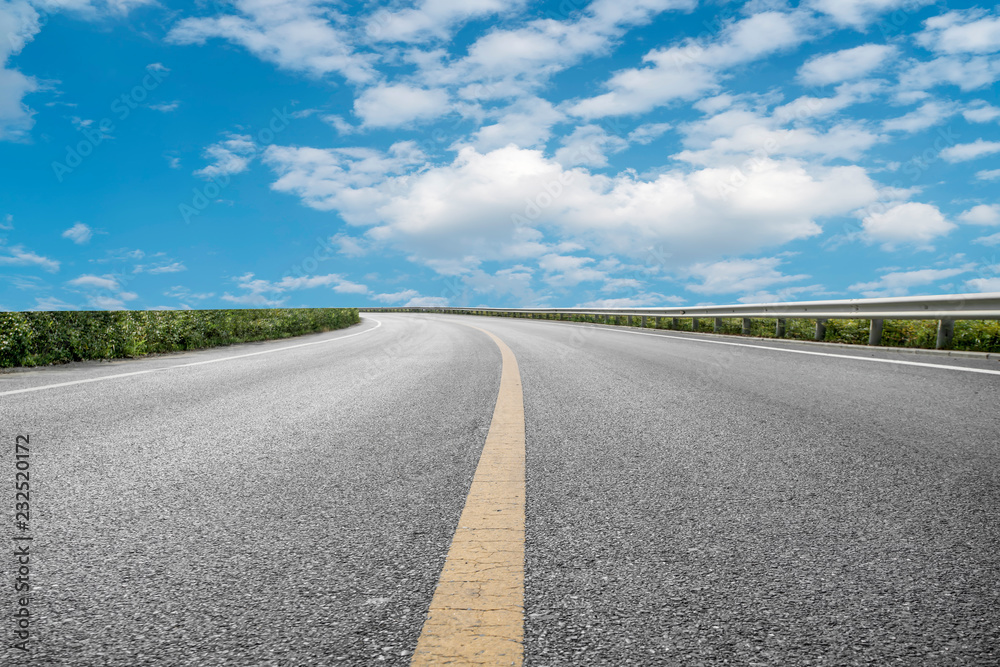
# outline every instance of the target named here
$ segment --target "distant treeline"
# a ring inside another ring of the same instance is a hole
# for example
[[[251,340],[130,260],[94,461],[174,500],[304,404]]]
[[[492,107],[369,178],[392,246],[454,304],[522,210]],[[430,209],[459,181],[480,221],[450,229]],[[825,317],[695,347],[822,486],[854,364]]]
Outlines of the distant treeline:
[[[344,328],[361,321],[357,309],[317,308],[313,309],[278,309],[145,311],[0,312],[0,367],[36,366],[84,360],[136,357],[146,354],[197,349],[251,341],[277,339]]]

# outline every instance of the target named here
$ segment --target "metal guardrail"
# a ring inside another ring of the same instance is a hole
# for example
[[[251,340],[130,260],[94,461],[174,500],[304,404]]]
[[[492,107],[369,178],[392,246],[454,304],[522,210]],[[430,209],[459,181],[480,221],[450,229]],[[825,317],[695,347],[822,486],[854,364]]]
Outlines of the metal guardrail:
[[[698,330],[698,319],[715,318],[714,331],[721,329],[721,318],[743,317],[743,334],[750,333],[750,320],[754,318],[776,318],[776,336],[783,337],[786,319],[816,319],[815,340],[823,340],[825,336],[825,321],[832,319],[867,319],[871,321],[869,345],[878,345],[881,340],[884,319],[938,320],[936,348],[943,349],[952,341],[955,320],[1000,320],[1000,292],[993,293],[797,302],[660,308],[526,308],[514,309],[479,307],[414,307],[358,308],[362,312],[419,312],[465,314],[487,314],[500,316],[521,317],[577,315],[603,319],[606,324],[609,317],[625,317],[631,326],[633,317],[641,318],[640,326],[647,327],[647,318],[656,318],[655,325],[659,328],[663,318],[672,318],[672,328],[676,328],[678,318],[692,319],[693,329]]]

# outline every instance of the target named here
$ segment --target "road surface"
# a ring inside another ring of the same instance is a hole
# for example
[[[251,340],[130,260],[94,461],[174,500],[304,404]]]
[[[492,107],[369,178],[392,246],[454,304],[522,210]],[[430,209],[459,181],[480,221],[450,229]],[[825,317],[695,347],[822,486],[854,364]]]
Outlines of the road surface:
[[[7,554],[30,537],[29,651],[17,650],[16,557],[4,558],[2,665],[245,665],[410,664],[437,587],[494,417],[504,363],[492,332],[516,357],[523,397],[523,656],[525,665],[779,665],[998,664],[1000,651],[1000,364],[992,361],[810,346],[575,324],[477,317],[386,313],[367,315],[361,325],[328,334],[112,363],[84,363],[0,375]],[[31,518],[26,532],[14,527],[15,436],[30,436]]]

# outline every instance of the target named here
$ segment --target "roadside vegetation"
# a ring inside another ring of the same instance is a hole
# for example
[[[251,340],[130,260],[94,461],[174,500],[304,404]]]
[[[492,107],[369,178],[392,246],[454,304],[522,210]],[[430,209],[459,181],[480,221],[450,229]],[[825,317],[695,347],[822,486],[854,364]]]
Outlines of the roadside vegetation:
[[[84,360],[127,358],[150,354],[206,348],[244,342],[277,339],[344,328],[361,321],[357,309],[318,308],[314,309],[257,309],[235,310],[147,311],[0,312],[0,367],[38,366]]]
[[[937,320],[884,320],[881,346],[935,349],[937,334]],[[955,322],[953,338],[946,349],[985,352],[1000,352],[1000,320],[959,320]],[[827,321],[824,341],[868,346],[870,328],[870,319],[831,319]],[[659,324],[654,316],[648,316],[646,324],[648,328],[707,333],[714,332],[714,318],[706,317],[698,318],[696,329],[692,318],[661,318]],[[790,318],[784,320],[785,325],[783,338],[813,341],[815,333],[815,320]],[[750,337],[777,338],[777,320],[773,318],[751,318]],[[715,333],[743,336],[742,318],[722,318],[720,329]],[[603,315],[562,315],[566,321],[605,323]],[[624,316],[608,316],[606,324],[628,326],[628,318]],[[535,319],[560,320],[559,315],[534,314]],[[632,316],[632,326],[640,326],[640,316]],[[482,314],[475,311],[459,311],[471,314]]]

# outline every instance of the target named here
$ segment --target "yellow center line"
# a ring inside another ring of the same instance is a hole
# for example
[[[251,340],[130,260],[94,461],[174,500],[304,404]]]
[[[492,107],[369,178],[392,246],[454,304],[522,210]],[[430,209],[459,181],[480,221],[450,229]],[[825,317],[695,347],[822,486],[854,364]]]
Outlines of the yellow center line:
[[[420,637],[410,665],[521,665],[523,660],[525,487],[525,434],[522,388],[516,358],[506,344],[490,332],[473,327],[489,335],[502,352],[502,367],[500,389],[487,438]]]

